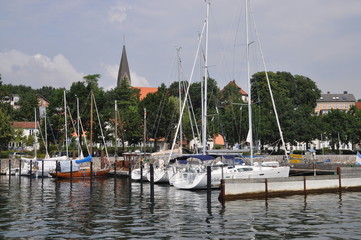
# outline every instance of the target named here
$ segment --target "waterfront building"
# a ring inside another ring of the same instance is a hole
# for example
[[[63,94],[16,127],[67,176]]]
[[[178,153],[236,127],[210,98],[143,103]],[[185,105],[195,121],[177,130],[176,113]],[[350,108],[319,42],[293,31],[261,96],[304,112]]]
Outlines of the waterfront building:
[[[356,101],[356,100],[353,94],[350,94],[346,91],[344,91],[343,94],[332,94],[328,91],[327,94],[321,94],[321,98],[316,101],[317,105],[315,109],[315,114],[318,115],[322,115],[327,114],[330,110],[335,109],[343,110],[344,111],[348,111],[351,107],[351,106],[355,105]]]

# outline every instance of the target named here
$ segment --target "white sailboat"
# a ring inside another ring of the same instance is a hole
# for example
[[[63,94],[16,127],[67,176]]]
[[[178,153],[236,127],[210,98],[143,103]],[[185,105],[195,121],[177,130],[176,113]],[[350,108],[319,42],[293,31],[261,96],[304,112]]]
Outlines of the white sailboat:
[[[223,178],[265,178],[288,177],[290,168],[289,166],[279,166],[278,162],[272,165],[269,163],[258,164],[253,162],[254,149],[253,148],[252,123],[252,107],[250,74],[249,63],[249,47],[250,43],[248,33],[248,8],[249,0],[246,0],[246,30],[247,44],[246,42],[247,50],[247,72],[249,97],[248,101],[249,119],[249,133],[248,137],[250,145],[250,155],[251,165],[241,165],[225,166],[219,161],[215,161],[211,163],[212,168],[211,175],[211,188],[218,188],[220,184],[220,180]],[[195,167],[190,164],[185,168],[177,172],[174,179],[173,184],[176,188],[183,189],[205,189],[207,186],[207,174],[205,164],[200,164]],[[205,71],[204,78],[205,82],[204,91],[204,97],[202,106],[204,107],[202,118],[202,133],[203,145],[206,146],[206,127],[207,113],[206,109],[207,103],[206,95],[207,77],[207,60],[205,60]],[[282,132],[279,123],[276,109],[274,104],[273,97],[268,78],[267,78],[268,84],[274,109],[276,114],[276,118],[279,128],[282,141],[284,145]],[[207,2],[207,16],[205,22],[206,28],[208,31],[208,24],[209,2]],[[203,146],[202,154],[206,156],[206,148]],[[206,39],[206,52],[207,50],[208,42]]]

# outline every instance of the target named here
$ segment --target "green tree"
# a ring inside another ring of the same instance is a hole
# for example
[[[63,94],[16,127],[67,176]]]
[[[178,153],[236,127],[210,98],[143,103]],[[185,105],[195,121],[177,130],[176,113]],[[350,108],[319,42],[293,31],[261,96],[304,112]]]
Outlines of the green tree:
[[[319,136],[319,132],[315,131],[317,127],[316,122],[312,119],[313,110],[316,105],[316,101],[320,96],[320,91],[311,79],[298,75],[294,76],[287,72],[268,72],[270,82],[276,107],[285,141],[295,143],[295,141],[304,142],[309,142]],[[277,142],[279,146],[281,144],[275,117],[275,113],[273,109],[265,74],[265,72],[254,74],[251,80],[252,84],[252,99],[258,102],[254,110],[257,120],[256,125],[259,129],[257,135],[263,144],[271,144]]]
[[[14,129],[13,129],[11,125],[9,116],[7,115],[0,109],[0,150],[5,150],[7,147],[9,143],[13,138]]]
[[[178,122],[179,116],[179,112],[178,97],[170,96],[169,91],[163,83],[155,93],[149,93],[141,102],[141,107],[147,110],[147,136],[154,139],[155,143],[155,151],[157,146],[157,141],[163,137],[168,142],[172,142],[174,137],[175,132],[175,128]]]
[[[139,99],[140,93],[139,89],[132,88],[126,80],[121,81],[119,86],[114,89],[110,90],[107,94],[107,102],[110,118],[113,118],[114,114],[114,103],[117,99],[118,113],[118,121],[117,128],[118,130],[117,135],[120,139],[122,143],[124,151],[125,146],[125,142],[132,144],[138,143],[142,140],[143,132],[143,119],[139,105]]]

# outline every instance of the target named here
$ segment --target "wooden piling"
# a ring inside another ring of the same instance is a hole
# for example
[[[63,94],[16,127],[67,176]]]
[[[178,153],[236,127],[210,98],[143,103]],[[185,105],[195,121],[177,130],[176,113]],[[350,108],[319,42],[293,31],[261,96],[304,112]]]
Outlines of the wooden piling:
[[[208,204],[211,200],[211,166],[207,166],[207,202]]]
[[[19,180],[21,176],[21,165],[22,161],[23,160],[19,159]]]
[[[114,178],[116,178],[116,169],[117,163],[117,159],[115,159],[114,164]]]
[[[143,186],[143,161],[140,161],[140,179],[141,189]]]
[[[268,180],[269,179],[265,178],[265,198],[267,201],[268,197]]]
[[[42,160],[42,178],[46,177],[44,175],[44,160]]]
[[[93,177],[93,163],[94,162],[90,161],[90,177],[91,181]]]
[[[150,186],[151,202],[154,203],[154,167],[152,162],[150,165]]]
[[[73,172],[73,163],[71,159],[70,164],[70,181],[72,181],[72,177],[73,173],[72,170]]]
[[[337,172],[339,179],[339,191],[341,192],[342,191],[341,176],[342,175],[341,172],[341,168],[339,167],[337,167]]]
[[[303,180],[304,190],[304,195],[307,195],[307,187],[306,180],[306,176],[303,176]]]

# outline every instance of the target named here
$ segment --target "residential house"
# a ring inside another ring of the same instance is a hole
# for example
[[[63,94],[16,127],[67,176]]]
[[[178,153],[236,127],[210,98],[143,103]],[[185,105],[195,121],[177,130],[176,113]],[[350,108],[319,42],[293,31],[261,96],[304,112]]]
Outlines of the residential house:
[[[33,136],[38,135],[39,131],[39,122],[12,122],[12,126],[15,130],[20,129],[22,130],[22,138],[28,138],[29,136]],[[34,146],[26,146],[26,144],[22,141],[11,141],[8,146],[9,149],[31,150],[35,149],[32,147]],[[39,149],[39,145],[37,145],[36,148]]]
[[[344,111],[348,111],[351,107],[351,106],[355,105],[356,101],[356,100],[353,94],[350,94],[346,91],[345,90],[343,94],[332,94],[328,91],[327,94],[321,94],[321,98],[316,101],[317,105],[315,109],[315,114],[319,115],[323,115],[328,113],[330,110],[335,109],[339,109]]]

